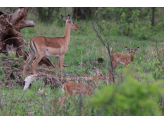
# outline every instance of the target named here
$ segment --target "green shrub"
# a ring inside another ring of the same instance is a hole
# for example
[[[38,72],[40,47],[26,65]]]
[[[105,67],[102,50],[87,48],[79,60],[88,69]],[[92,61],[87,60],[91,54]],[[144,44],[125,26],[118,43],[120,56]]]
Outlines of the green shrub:
[[[159,99],[158,101],[159,94],[164,94],[164,91],[162,87],[161,88],[162,81],[159,81],[153,82],[153,79],[151,75],[146,75],[145,79],[147,78],[151,79],[147,82],[141,82],[141,84],[134,78],[132,77],[134,76],[131,71],[127,69],[126,71],[125,69],[124,75],[125,79],[123,83],[119,85],[113,84],[111,84],[105,87],[101,90],[98,90],[95,94],[91,99],[91,105],[96,108],[99,112],[99,115],[131,115],[135,116],[150,115],[161,115],[161,112],[158,104]]]

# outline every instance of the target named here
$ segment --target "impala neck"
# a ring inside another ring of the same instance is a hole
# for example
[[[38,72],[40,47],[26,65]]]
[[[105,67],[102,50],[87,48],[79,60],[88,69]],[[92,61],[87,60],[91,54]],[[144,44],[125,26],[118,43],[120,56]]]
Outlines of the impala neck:
[[[133,56],[131,55],[130,54],[131,59],[131,63],[134,59],[134,54]]]
[[[70,40],[70,34],[71,30],[67,22],[65,28],[65,33],[64,37],[67,43],[67,46],[69,44]]]

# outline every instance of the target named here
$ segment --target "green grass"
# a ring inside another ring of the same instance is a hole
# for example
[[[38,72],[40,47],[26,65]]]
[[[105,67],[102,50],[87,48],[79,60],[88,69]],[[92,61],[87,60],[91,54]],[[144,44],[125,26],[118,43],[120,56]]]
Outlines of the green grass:
[[[58,116],[66,115],[89,115],[89,112],[84,110],[79,106],[83,106],[83,108],[87,106],[87,97],[83,97],[75,95],[70,99],[69,97],[66,101],[66,105],[69,105],[69,107],[65,107],[63,106],[59,111],[60,105],[56,103],[59,97],[63,96],[64,95],[61,91],[61,88],[53,89],[52,89],[48,86],[44,87],[45,91],[48,95],[42,95],[39,93],[35,93],[38,89],[39,87],[44,86],[43,82],[40,80],[36,81],[34,81],[31,88],[26,91],[22,90],[23,89],[19,86],[15,86],[12,88],[7,89],[5,88],[1,88],[0,93],[1,101],[3,98],[3,106],[0,111],[0,114],[3,115],[11,116],[20,115],[28,115],[28,112],[33,112],[32,116],[33,115],[37,116],[40,115],[60,115]],[[82,113],[81,111],[83,111],[83,113],[84,114],[79,114]],[[81,101],[83,102],[78,102]],[[91,109],[86,109],[89,110]]]
[[[44,85],[41,79],[32,83],[32,87],[26,91],[25,91],[19,86],[0,88],[0,99],[3,99],[3,106],[0,110],[0,115],[28,115],[28,112],[34,112],[31,114],[36,116],[41,115],[97,115],[97,111],[93,108],[88,105],[88,97],[74,96],[72,99],[68,98],[66,103],[67,107],[63,107],[61,111],[59,110],[59,106],[57,103],[57,99],[63,95],[61,88],[52,89],[48,86],[45,87],[45,91],[49,96],[44,96],[35,92],[40,87]],[[92,21],[85,22],[87,21],[78,21],[77,23],[80,27],[79,31],[71,30],[71,38],[67,53],[65,55],[64,60],[64,64],[71,66],[63,69],[68,73],[75,75],[84,75],[86,71],[92,73],[92,67],[97,67],[104,75],[108,75],[108,70],[109,66],[107,61],[109,57],[105,48],[100,41],[96,35],[92,27]],[[148,73],[152,74],[155,80],[163,80],[163,72],[158,71],[159,66],[163,65],[163,62],[158,62],[158,57],[156,51],[162,46],[162,42],[158,42],[156,46],[156,41],[162,41],[163,37],[162,33],[160,32],[153,36],[148,40],[140,40],[132,38],[125,36],[118,36],[115,41],[110,42],[111,47],[113,44],[113,52],[121,52],[126,54],[130,54],[125,48],[125,46],[132,48],[141,47],[135,54],[133,63],[131,63],[130,68],[134,67],[139,66],[144,69],[140,71],[136,71],[136,73]],[[37,21],[36,26],[33,28],[31,27],[20,30],[26,42],[35,36],[59,37],[64,35],[65,23],[63,20],[63,26],[59,26],[57,20],[53,23],[49,24],[44,24]],[[120,76],[122,75],[124,66],[121,64],[115,69],[116,77],[116,81],[120,81]],[[106,60],[100,67],[92,61],[96,61],[98,57],[102,57]],[[8,69],[1,66],[0,69],[0,76],[4,79],[3,69]],[[49,58],[54,64],[55,58]],[[31,17],[33,21],[36,18]],[[51,71],[56,72],[53,68]],[[162,61],[164,56],[161,56]],[[27,46],[25,50],[28,50]],[[153,48],[153,50],[150,49]]]

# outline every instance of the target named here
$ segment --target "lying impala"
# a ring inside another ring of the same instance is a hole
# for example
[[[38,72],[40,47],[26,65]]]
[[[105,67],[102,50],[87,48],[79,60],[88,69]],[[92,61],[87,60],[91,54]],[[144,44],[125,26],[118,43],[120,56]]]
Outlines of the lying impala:
[[[38,90],[37,92],[36,90],[36,93],[40,93],[44,95],[48,95],[48,94],[44,92],[44,88],[42,87],[41,86]]]
[[[68,95],[72,96],[76,94],[81,95],[91,95],[96,87],[98,86],[98,81],[101,79],[106,79],[106,78],[98,69],[97,70],[95,66],[93,69],[93,71],[95,74],[93,78],[93,81],[91,85],[87,83],[88,84],[82,84],[74,82],[72,82],[64,83],[62,86],[62,90],[65,94],[65,96],[58,99],[58,103],[63,104],[65,102],[65,98],[69,96]]]
[[[10,55],[10,56],[14,56],[16,53],[16,48],[14,48],[13,44],[9,45],[10,44],[6,44],[6,51],[3,51],[1,52],[7,56]],[[0,49],[1,49],[1,48],[0,47]]]
[[[114,70],[119,64],[120,63],[126,66],[127,68],[128,66],[128,64],[134,60],[134,55],[135,51],[136,51],[140,48],[138,47],[134,49],[131,49],[127,47],[124,47],[129,51],[130,55],[121,53],[115,53],[111,54],[111,58],[113,69]],[[112,72],[111,68],[109,68],[109,78],[112,82],[113,79]]]
[[[31,39],[30,40],[28,46],[29,44],[29,57],[27,59],[23,69],[23,73],[24,77],[26,73],[26,68],[31,61],[35,58],[35,59],[32,64],[32,69],[34,74],[36,74],[36,69],[35,69],[37,65],[44,56],[49,57],[55,57],[56,76],[57,77],[58,75],[58,60],[60,56],[60,63],[61,79],[63,79],[63,72],[62,74],[63,66],[63,59],[65,54],[68,49],[68,47],[70,40],[70,35],[71,29],[73,29],[78,30],[79,28],[74,22],[71,18],[69,14],[67,18],[61,15],[62,18],[65,22],[66,20],[65,33],[64,37],[56,37],[54,38],[41,36],[37,36]]]

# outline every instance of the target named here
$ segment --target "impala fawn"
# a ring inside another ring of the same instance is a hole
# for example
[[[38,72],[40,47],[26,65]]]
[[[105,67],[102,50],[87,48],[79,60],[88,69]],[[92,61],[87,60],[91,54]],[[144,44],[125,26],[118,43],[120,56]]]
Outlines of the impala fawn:
[[[112,68],[109,68],[109,77],[110,81],[113,81],[112,69],[113,71],[119,64],[120,63],[126,66],[127,68],[128,66],[128,64],[134,60],[134,55],[135,51],[136,51],[140,48],[138,47],[134,49],[131,49],[127,47],[124,47],[129,51],[130,55],[121,53],[115,53],[111,54],[111,58],[113,70]]]
[[[30,38],[29,45],[29,57],[27,59],[25,64],[23,68],[23,73],[24,77],[26,73],[26,68],[31,61],[35,58],[35,59],[32,64],[32,69],[34,74],[36,74],[36,67],[37,65],[44,56],[49,57],[55,57],[56,76],[57,78],[58,76],[58,61],[60,56],[60,65],[61,79],[63,79],[63,72],[62,74],[63,66],[63,62],[64,56],[68,49],[68,47],[70,40],[70,34],[72,29],[77,30],[80,28],[75,24],[73,20],[72,21],[70,15],[68,15],[68,18],[65,17],[61,15],[62,18],[65,22],[66,20],[65,31],[65,35],[62,37],[56,37],[54,38],[41,36],[37,36],[31,39]]]
[[[40,93],[44,95],[48,95],[48,94],[44,92],[44,88],[42,87],[41,86],[38,90],[37,92],[36,90],[36,93]]]
[[[1,52],[7,56],[10,55],[8,56],[12,56],[16,55],[16,48],[14,48],[13,44],[9,45],[10,44],[6,44],[6,51],[3,51]]]
[[[65,101],[66,97],[68,97],[68,95],[72,96],[76,94],[84,96],[85,95],[91,95],[96,87],[98,86],[98,81],[101,79],[106,79],[106,78],[98,69],[97,70],[95,66],[93,69],[93,71],[95,74],[93,78],[93,81],[91,85],[87,83],[86,84],[82,84],[74,82],[68,82],[63,84],[62,87],[62,92],[66,93],[64,94],[66,95],[58,99],[58,103],[63,104]]]
[[[8,45],[7,43],[6,48],[6,50],[8,55],[12,56],[16,55],[16,47],[15,49],[12,43],[12,45]]]

